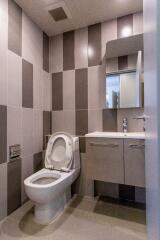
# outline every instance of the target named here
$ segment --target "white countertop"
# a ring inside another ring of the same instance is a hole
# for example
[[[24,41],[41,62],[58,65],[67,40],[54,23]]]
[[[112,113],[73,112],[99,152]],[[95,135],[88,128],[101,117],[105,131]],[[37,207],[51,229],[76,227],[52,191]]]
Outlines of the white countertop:
[[[112,138],[118,138],[133,139],[145,139],[145,132],[130,132],[126,133],[120,132],[91,132],[93,133],[86,134],[85,137],[97,137]]]

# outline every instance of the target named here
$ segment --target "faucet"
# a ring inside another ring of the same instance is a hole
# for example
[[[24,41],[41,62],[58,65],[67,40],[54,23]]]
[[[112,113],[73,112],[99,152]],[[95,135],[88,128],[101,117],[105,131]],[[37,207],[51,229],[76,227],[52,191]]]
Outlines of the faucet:
[[[123,118],[123,132],[126,133],[127,133],[128,129],[128,125],[127,118]]]
[[[144,115],[140,116],[139,116],[132,118],[138,120],[143,120],[144,125],[143,126],[143,131],[147,130],[146,129],[145,124],[146,120],[146,116]]]

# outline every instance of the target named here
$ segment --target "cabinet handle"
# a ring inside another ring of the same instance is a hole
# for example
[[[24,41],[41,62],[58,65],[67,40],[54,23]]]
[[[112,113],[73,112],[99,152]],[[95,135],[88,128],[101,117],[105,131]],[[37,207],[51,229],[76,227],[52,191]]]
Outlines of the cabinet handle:
[[[97,143],[91,142],[90,144],[91,146],[104,147],[109,147],[114,148],[120,146],[118,144],[110,143],[106,144],[108,143]]]
[[[146,146],[144,144],[140,145],[136,144],[130,144],[129,146],[132,148],[144,148]]]

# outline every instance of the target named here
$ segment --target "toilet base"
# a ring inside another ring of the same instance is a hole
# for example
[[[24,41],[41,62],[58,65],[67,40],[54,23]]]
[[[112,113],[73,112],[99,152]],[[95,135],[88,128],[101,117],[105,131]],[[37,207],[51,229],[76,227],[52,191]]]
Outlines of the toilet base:
[[[56,219],[63,211],[67,203],[70,199],[70,189],[68,189],[65,193],[59,196],[59,197],[55,199],[51,202],[46,204],[42,204],[36,203],[35,206],[35,221],[40,224],[45,225],[46,225],[50,223]]]

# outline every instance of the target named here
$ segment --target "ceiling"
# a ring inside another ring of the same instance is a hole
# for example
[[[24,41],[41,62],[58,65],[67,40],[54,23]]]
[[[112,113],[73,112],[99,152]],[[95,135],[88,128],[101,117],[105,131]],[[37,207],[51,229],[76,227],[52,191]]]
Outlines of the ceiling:
[[[38,26],[45,32],[50,36],[59,34],[60,33],[76,29],[83,27],[100,22],[101,22],[132,13],[142,11],[143,7],[143,0],[63,0],[14,0]],[[55,22],[49,13],[48,14],[48,9],[57,7],[65,4],[66,11],[68,12],[69,18],[58,22]]]

